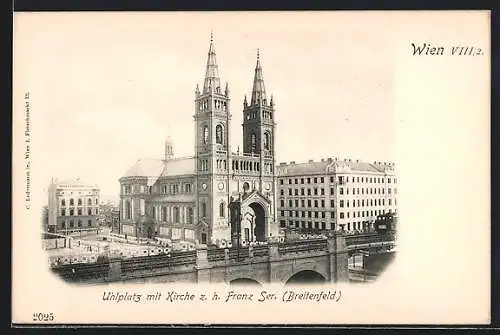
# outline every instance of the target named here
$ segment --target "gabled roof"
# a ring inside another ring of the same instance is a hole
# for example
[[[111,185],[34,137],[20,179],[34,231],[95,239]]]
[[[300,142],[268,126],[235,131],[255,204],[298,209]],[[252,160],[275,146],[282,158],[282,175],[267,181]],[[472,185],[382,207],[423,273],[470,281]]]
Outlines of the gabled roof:
[[[160,176],[165,166],[165,162],[160,159],[138,159],[136,163],[127,171],[123,177],[156,177]]]
[[[388,168],[392,168],[391,166],[380,164],[372,164],[367,162],[347,160],[340,160],[336,161],[332,160],[324,160],[322,161],[310,161],[306,163],[300,163],[280,164],[277,168],[278,176],[293,176],[310,175],[336,172],[339,173],[362,172],[370,172],[381,173],[386,172]]]
[[[329,163],[325,162],[309,162],[307,163],[300,163],[296,164],[282,165],[278,166],[278,175],[300,175],[317,174],[326,173],[326,169]]]
[[[183,157],[181,158],[177,158],[166,161],[165,166],[161,174],[161,177],[177,176],[182,175],[191,175],[196,173],[195,157]]]
[[[385,171],[381,168],[374,165],[370,163],[358,161],[352,161],[348,162],[340,161],[336,161],[338,162],[334,162],[335,166],[336,167],[343,168],[345,167],[352,171],[365,172],[382,172]]]

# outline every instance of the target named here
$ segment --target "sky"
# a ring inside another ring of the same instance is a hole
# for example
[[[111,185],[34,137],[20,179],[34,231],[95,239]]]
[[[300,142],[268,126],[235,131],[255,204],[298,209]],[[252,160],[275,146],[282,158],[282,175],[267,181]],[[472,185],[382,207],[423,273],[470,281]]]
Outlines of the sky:
[[[30,36],[17,42],[17,50],[23,49],[22,64],[16,69],[30,78],[23,86],[31,93],[34,165],[44,167],[36,172],[43,184],[48,186],[52,177],[62,179],[80,178],[86,182],[99,184],[103,198],[118,199],[119,179],[138,158],[163,158],[165,137],[171,136],[176,157],[194,155],[194,93],[197,83],[202,87],[210,36],[212,30],[222,86],[227,80],[231,93],[231,124],[232,150],[236,151],[242,140],[242,108],[244,96],[251,93],[257,51],[259,47],[267,95],[273,94],[276,108],[275,119],[277,123],[275,143],[277,162],[304,161],[332,157],[357,159],[369,161],[393,161],[393,74],[389,34],[390,27],[383,16],[358,12],[355,19],[345,13],[270,13],[205,13],[43,13],[22,13],[30,19],[30,24],[14,25],[14,35]]]

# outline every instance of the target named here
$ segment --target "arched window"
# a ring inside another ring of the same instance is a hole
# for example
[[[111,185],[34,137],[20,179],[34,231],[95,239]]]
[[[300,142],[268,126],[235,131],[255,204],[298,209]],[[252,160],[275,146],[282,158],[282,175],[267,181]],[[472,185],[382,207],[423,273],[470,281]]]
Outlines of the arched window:
[[[61,202],[61,206],[65,206],[66,202],[65,204],[65,199],[62,199]]]
[[[179,209],[178,207],[174,207],[174,221],[175,223],[179,223]]]
[[[188,207],[187,210],[187,222],[188,224],[192,224],[193,222],[193,209],[190,207]]]
[[[74,226],[74,220],[70,220],[70,228],[73,228]]]
[[[92,211],[89,207],[88,211],[87,211],[89,216],[92,215]]]
[[[202,217],[206,217],[206,203],[203,202],[201,208],[202,209],[201,214]]]
[[[256,135],[257,134],[253,133],[251,135],[251,150],[252,152],[257,150],[257,142]]]
[[[216,143],[219,144],[223,144],[223,128],[220,124],[216,126]]]
[[[208,126],[205,125],[203,128],[203,144],[207,144],[209,139],[209,131]]]
[[[92,205],[92,202],[90,198],[89,198],[87,202],[89,206]]]
[[[161,209],[161,221],[166,221],[167,211],[166,207],[164,206],[162,206]]]
[[[82,199],[78,199],[78,206],[81,206],[82,204]]]
[[[74,199],[71,198],[70,201],[70,206],[73,206],[74,204]]]
[[[82,220],[78,220],[78,227],[82,227]]]
[[[219,206],[219,216],[221,217],[225,217],[225,206],[224,202],[221,202]]]
[[[61,227],[64,229],[65,227],[66,229],[66,223],[63,219]]]
[[[126,200],[124,204],[124,207],[125,219],[131,219],[131,212],[132,214],[130,202],[129,200]]]
[[[248,192],[249,188],[249,183],[247,182],[246,181],[243,185],[243,189],[245,193]]]
[[[271,149],[270,148],[270,134],[269,132],[265,132],[264,137],[264,148],[267,150]]]
[[[92,220],[88,220],[88,227],[91,227],[92,225]]]

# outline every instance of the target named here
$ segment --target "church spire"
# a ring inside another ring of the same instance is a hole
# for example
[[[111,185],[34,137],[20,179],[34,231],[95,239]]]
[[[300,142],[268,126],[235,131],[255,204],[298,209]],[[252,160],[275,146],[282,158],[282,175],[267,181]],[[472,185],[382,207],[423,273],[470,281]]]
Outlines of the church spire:
[[[266,104],[266,95],[262,69],[260,62],[260,51],[258,48],[257,53],[257,61],[255,71],[254,81],[253,86],[251,100],[251,105],[260,104]]]
[[[208,56],[206,68],[205,81],[204,79],[203,93],[207,93],[211,91],[220,91],[220,81],[216,59],[216,55],[213,40],[213,33],[211,33],[209,50],[208,52]]]

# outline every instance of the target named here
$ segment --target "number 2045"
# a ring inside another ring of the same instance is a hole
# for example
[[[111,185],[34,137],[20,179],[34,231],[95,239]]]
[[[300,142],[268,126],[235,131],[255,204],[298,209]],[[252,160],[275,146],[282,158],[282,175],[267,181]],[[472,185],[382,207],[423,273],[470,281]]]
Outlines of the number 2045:
[[[54,321],[55,318],[53,313],[34,313],[33,316],[33,321],[38,322],[47,322]]]

